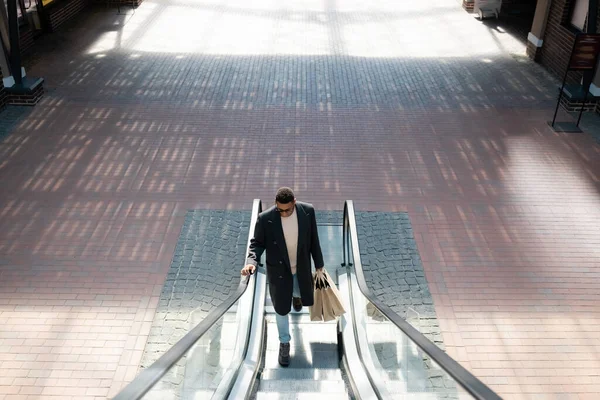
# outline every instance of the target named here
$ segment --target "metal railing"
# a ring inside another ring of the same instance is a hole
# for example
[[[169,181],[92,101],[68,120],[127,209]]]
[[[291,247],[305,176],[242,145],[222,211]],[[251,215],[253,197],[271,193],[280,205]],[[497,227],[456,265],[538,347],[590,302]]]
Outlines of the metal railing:
[[[352,255],[354,269],[358,286],[363,295],[391,322],[397,327],[417,346],[423,351],[465,390],[477,400],[501,400],[501,398],[487,386],[432,342],[389,307],[372,294],[367,285],[363,272],[358,241],[357,231],[353,201],[347,200],[344,205],[343,224],[343,255],[344,265],[350,265],[350,256]]]
[[[153,388],[161,379],[190,349],[216,322],[220,320],[227,311],[242,297],[254,275],[249,275],[241,281],[236,291],[217,307],[209,312],[207,316],[197,325],[174,345],[156,361],[143,371],[131,382],[112,399],[116,400],[133,400],[142,399],[145,394]],[[255,221],[262,210],[262,204],[260,200],[255,200],[253,205],[248,242],[246,249],[246,257],[247,257],[250,240],[252,236]]]

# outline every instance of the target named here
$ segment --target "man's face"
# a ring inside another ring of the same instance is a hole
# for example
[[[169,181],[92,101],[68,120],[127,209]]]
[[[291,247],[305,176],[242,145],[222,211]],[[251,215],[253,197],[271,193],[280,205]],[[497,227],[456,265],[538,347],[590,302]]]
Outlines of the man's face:
[[[285,204],[283,203],[276,202],[277,211],[280,213],[281,217],[285,218],[291,216],[294,210],[296,201],[295,198],[293,201]]]

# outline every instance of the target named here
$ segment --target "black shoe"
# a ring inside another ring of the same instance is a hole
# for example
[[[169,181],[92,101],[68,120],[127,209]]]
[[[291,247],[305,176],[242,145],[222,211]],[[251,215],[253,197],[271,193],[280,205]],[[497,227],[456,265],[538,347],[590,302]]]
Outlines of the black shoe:
[[[290,344],[288,343],[280,343],[279,354],[278,360],[280,365],[283,367],[285,367],[289,366],[290,360]]]
[[[300,297],[293,297],[293,307],[296,312],[300,312],[302,309],[303,305]]]

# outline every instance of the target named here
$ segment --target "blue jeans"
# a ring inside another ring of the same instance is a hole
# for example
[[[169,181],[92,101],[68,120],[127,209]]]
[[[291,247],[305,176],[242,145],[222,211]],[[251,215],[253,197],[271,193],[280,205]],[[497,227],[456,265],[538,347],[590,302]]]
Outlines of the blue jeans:
[[[279,339],[281,343],[289,343],[291,339],[289,327],[289,314],[283,316],[275,313],[276,317],[276,321],[279,335]],[[296,274],[293,274],[293,297],[300,297],[300,293],[298,281]]]

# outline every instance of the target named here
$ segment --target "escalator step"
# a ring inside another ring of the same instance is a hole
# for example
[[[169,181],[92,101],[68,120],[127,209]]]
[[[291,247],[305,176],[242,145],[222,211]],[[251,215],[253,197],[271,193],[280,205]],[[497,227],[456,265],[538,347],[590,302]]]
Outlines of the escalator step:
[[[328,369],[334,369],[339,367],[339,362],[337,356],[337,352],[318,352],[305,355],[301,354],[291,354],[290,368],[309,369],[319,368]],[[265,369],[276,369],[280,368],[278,361],[278,351],[267,351],[265,355]]]
[[[261,380],[287,380],[291,379],[304,380],[343,380],[340,368],[287,368],[265,369],[261,374]]]
[[[316,393],[312,392],[296,393],[278,393],[274,392],[268,393],[262,393],[260,392],[256,394],[255,400],[260,400],[348,400],[349,398],[348,393]]]
[[[260,392],[293,393],[346,393],[346,388],[344,380],[299,380],[295,379],[273,380],[267,380],[261,379],[258,391]]]
[[[308,307],[303,307],[301,311],[299,312],[294,311],[296,310],[291,310],[289,315],[294,316],[309,316],[310,311]],[[275,311],[273,306],[267,302],[265,305],[265,313],[268,314],[275,314]]]

